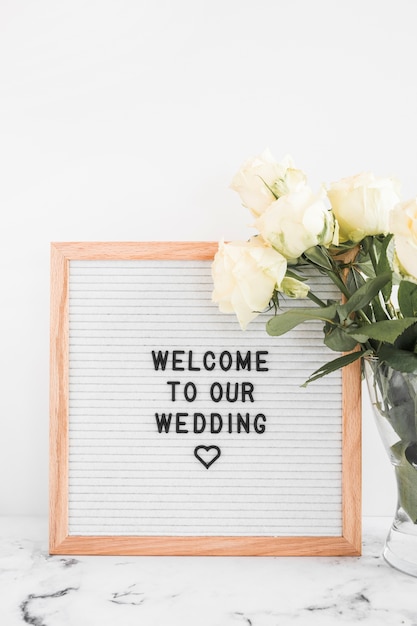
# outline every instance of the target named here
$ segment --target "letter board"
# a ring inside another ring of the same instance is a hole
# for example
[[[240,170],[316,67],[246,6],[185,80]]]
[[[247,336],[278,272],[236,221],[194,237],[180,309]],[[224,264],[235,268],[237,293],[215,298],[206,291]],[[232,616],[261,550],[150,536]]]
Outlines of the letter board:
[[[211,262],[217,248],[217,243],[57,243],[52,245],[51,320],[51,424],[50,553],[109,554],[291,555],[358,554],[360,550],[360,371],[357,363],[301,389],[307,376],[329,358],[329,351],[323,344],[320,324],[309,322],[278,338],[267,336],[264,323],[272,313],[260,314],[243,333],[234,315],[223,315],[211,301]],[[324,300],[338,295],[326,278],[312,275],[309,281]]]

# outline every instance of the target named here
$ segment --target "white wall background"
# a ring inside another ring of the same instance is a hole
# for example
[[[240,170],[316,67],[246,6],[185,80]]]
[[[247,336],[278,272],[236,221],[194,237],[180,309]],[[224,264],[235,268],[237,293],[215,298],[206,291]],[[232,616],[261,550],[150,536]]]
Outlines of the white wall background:
[[[278,159],[288,152],[308,174],[312,187],[368,169],[379,175],[395,175],[402,181],[404,199],[417,193],[417,152],[415,148],[417,124],[416,35],[417,2],[410,0],[63,0],[2,0],[0,4],[0,193],[1,228],[0,471],[0,514],[47,514],[48,416],[49,242],[58,240],[204,240],[247,238],[250,218],[227,185],[242,161],[269,146]],[[394,480],[365,399],[364,414],[364,514],[392,515],[395,503]]]

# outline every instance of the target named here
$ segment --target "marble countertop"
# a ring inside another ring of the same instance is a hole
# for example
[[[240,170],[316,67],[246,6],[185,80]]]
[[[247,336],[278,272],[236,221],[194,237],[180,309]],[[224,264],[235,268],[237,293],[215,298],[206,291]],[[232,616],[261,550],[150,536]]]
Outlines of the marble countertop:
[[[417,579],[390,568],[381,557],[381,551],[391,520],[386,518],[364,518],[363,556],[358,557],[79,557],[49,556],[47,550],[47,521],[39,518],[0,518],[0,622],[2,626],[15,626],[29,624],[36,626],[262,626],[358,624],[377,626],[394,625],[417,626]]]

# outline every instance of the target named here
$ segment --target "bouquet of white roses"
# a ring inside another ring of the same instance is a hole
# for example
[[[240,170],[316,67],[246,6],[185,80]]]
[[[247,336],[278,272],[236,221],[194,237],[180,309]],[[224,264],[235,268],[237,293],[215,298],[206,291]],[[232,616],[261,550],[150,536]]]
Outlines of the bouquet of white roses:
[[[305,174],[294,166],[289,156],[281,162],[275,161],[268,151],[244,164],[234,178],[231,185],[254,216],[254,226],[260,233],[245,242],[220,243],[212,268],[214,285],[213,300],[218,303],[221,311],[235,313],[243,330],[261,312],[268,309],[275,312],[265,325],[269,335],[280,336],[305,321],[318,320],[323,323],[323,341],[332,350],[345,353],[315,371],[307,382],[314,380],[367,355],[374,355],[393,369],[402,372],[417,372],[417,199],[401,203],[397,182],[390,178],[377,178],[370,174],[360,174],[322,187],[318,193],[314,193],[307,184]],[[322,301],[310,288],[302,272],[306,265],[329,277],[340,289],[340,301]],[[280,298],[310,298],[315,306],[299,307],[280,313]]]

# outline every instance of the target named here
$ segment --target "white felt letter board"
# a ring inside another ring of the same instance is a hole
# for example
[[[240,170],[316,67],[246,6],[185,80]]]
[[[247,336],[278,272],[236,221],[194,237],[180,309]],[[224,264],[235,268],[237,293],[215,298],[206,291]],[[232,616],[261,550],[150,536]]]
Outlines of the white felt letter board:
[[[264,325],[271,313],[260,314],[244,333],[233,315],[221,314],[212,300],[211,264],[217,243],[171,243],[65,243],[52,245],[51,332],[51,414],[50,553],[77,554],[326,555],[360,553],[360,372],[357,363],[301,389],[309,374],[335,355],[323,345],[320,323],[306,323],[281,338],[268,337]],[[309,282],[324,301],[338,295],[323,277],[310,275]],[[307,304],[292,300],[282,308]]]

